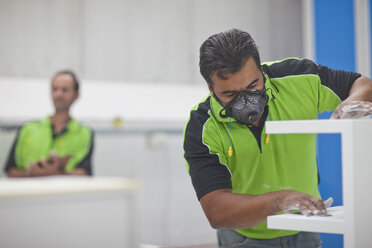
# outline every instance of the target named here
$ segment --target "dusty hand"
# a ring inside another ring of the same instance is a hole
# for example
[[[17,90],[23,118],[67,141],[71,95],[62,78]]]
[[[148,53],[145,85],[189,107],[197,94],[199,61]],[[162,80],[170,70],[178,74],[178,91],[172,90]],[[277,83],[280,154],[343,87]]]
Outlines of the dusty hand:
[[[323,201],[325,208],[329,208],[332,204],[334,200],[333,199],[332,197],[329,197],[327,200]]]
[[[67,155],[62,157],[59,157],[57,152],[54,150],[53,149],[50,153],[50,159],[49,157],[48,162],[58,163],[57,162],[58,160],[59,168],[62,170],[64,170],[64,168],[67,164],[72,156],[71,155]]]
[[[26,170],[26,175],[31,177],[35,177],[53,175],[61,174],[61,171],[59,167],[58,158],[52,158],[47,161],[47,160],[43,158],[38,162],[34,162],[28,165],[28,166]]]
[[[38,164],[39,163],[35,161],[35,162],[30,163],[27,167],[25,172],[26,174],[26,176],[32,177],[36,176],[40,176],[42,174],[40,170],[40,168]]]
[[[351,101],[349,102],[344,102],[339,105],[335,110],[330,119],[352,119],[359,118],[370,115],[372,114],[372,102],[364,101]]]
[[[69,161],[72,156],[70,155],[66,155],[68,156],[60,157],[58,159],[61,170],[62,169],[63,171],[65,167]]]
[[[303,215],[311,216],[309,215],[324,215],[327,213],[326,208],[322,200],[320,199],[307,194],[296,191],[288,190],[287,192],[286,190],[284,196],[280,198],[279,206],[280,210],[286,213],[290,212],[292,210],[297,210],[301,212]]]
[[[58,157],[56,156],[51,156],[48,160],[44,159],[42,159],[40,160],[41,164],[41,170],[42,170],[44,175],[57,175],[62,173],[62,172]]]

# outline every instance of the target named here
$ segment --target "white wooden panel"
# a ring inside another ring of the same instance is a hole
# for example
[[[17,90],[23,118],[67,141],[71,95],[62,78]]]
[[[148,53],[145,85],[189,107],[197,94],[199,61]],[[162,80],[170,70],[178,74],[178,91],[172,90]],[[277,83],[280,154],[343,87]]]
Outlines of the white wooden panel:
[[[199,73],[198,62],[198,51],[202,42],[210,35],[233,28],[241,28],[251,33],[256,40],[259,47],[263,61],[278,59],[289,56],[302,56],[301,0],[239,0],[235,1],[213,0],[198,1],[182,0],[177,1],[167,0],[148,1],[128,0],[57,0],[53,1],[45,0],[1,0],[0,5],[0,76],[16,76],[49,77],[57,70],[68,68],[75,70],[80,77],[98,80],[108,80],[182,83],[194,84],[204,82]]]
[[[354,126],[353,148],[354,158],[353,170],[354,174],[353,176],[354,180],[354,191],[352,194],[353,200],[348,204],[353,204],[354,210],[354,220],[353,218],[355,230],[353,230],[355,237],[354,243],[349,247],[370,247],[372,239],[370,231],[372,228],[372,217],[370,214],[370,206],[372,206],[372,181],[370,176],[372,173],[372,158],[371,154],[372,142],[372,131],[370,131],[372,127],[372,120],[357,123]]]
[[[308,59],[315,60],[315,32],[314,27],[315,23],[314,18],[315,20],[314,13],[314,0],[302,0],[302,21],[303,29],[302,27],[303,43],[303,57]]]
[[[266,131],[271,134],[290,134],[319,133],[340,133],[350,129],[353,121],[351,120],[294,120],[292,121],[272,121],[266,122]]]
[[[343,206],[339,206],[335,207],[327,208],[327,212],[332,216],[307,216],[299,214],[284,214],[273,216],[268,216],[268,227],[272,229],[283,229],[284,226],[286,230],[298,230],[310,232],[317,232],[330,233],[343,234],[345,230],[344,217],[344,213]]]
[[[79,57],[79,48],[78,43],[79,27],[77,26],[79,1],[50,1],[40,0],[34,1],[20,0],[1,1],[0,6],[0,31],[1,35],[0,42],[0,74],[10,76],[50,76],[57,70],[64,68],[71,68],[78,71]]]
[[[132,36],[131,32],[132,28],[137,29],[133,26],[132,15],[132,1],[114,0],[103,1],[99,0],[84,0],[82,5],[81,18],[81,23],[82,31],[80,43],[82,44],[82,57],[83,75],[87,78],[101,80],[128,80],[132,78],[132,61],[133,56],[137,56],[133,49],[133,45],[136,41]]]
[[[344,243],[345,247],[370,247],[371,238],[369,230],[372,228],[369,212],[369,207],[372,203],[372,198],[368,197],[372,194],[372,187],[370,176],[372,173],[370,150],[372,146],[372,133],[371,129],[372,119],[354,120],[320,120],[298,121],[283,121],[267,122],[267,132],[272,134],[309,133],[341,133],[342,143],[342,177],[343,199],[344,206],[341,210],[344,216],[339,215],[321,218],[317,216],[305,217],[299,217],[291,215],[273,216],[268,217],[268,227],[278,229],[306,231],[320,232],[339,233],[344,234]],[[341,217],[342,221],[337,217]]]
[[[191,245],[213,243],[217,243],[216,230],[211,227],[206,216],[205,215],[191,183],[191,178],[188,172],[183,155],[183,135],[170,135],[168,148],[166,151],[166,156],[169,172],[168,176],[171,186],[168,190],[170,197],[169,196],[170,203],[166,210],[169,210],[168,223],[170,230],[170,241],[169,245]]]
[[[194,59],[198,64],[199,60],[199,49],[202,43],[210,36],[216,33],[222,32],[234,28],[240,29],[249,32],[259,47],[261,58],[262,61],[270,57],[271,51],[270,42],[271,38],[270,25],[272,25],[269,14],[270,5],[270,1],[244,0],[238,0],[233,2],[236,4],[227,4],[227,2],[223,0],[211,0],[199,1],[195,0],[195,14],[194,27],[195,31],[194,46]],[[200,74],[198,69],[195,76],[200,83],[205,83],[204,79],[198,74]]]
[[[162,0],[160,1],[133,1],[131,38],[133,42],[131,60],[133,77],[137,80],[152,82],[160,81],[182,83],[187,83],[195,81],[192,73],[197,67],[197,58],[190,56],[194,53],[192,41],[194,34],[193,26],[198,24],[194,23],[193,1],[184,1]]]
[[[0,203],[0,231],[2,235],[0,242],[1,247],[17,248],[28,247],[52,248],[67,247],[75,248],[86,247],[138,247],[138,218],[136,190],[138,184],[133,181],[126,181],[122,179],[83,178],[77,177],[72,178],[60,177],[36,179],[1,180]]]
[[[371,76],[371,65],[370,50],[371,44],[370,39],[371,41],[370,26],[371,21],[370,10],[370,0],[354,0],[354,21],[355,35],[355,39],[356,47],[355,45],[356,63],[356,71],[357,71],[366,76],[369,77]]]
[[[118,82],[90,81],[83,80],[81,86],[80,97],[72,107],[72,115],[81,120],[97,120],[110,121],[117,117],[121,118],[125,121],[137,120],[150,121],[184,121],[188,120],[190,109],[209,93],[206,84],[198,85],[187,85],[157,84],[130,82],[122,83]],[[33,119],[43,118],[45,115],[53,113],[53,107],[50,96],[50,84],[46,78],[42,79],[24,79],[0,78],[0,119],[14,119],[23,121]]]
[[[271,47],[271,53],[268,58],[277,60],[282,59],[288,57],[302,57],[304,53],[303,52],[302,22],[302,8],[301,1],[295,0],[281,0],[277,1],[270,1],[270,7],[266,16],[270,21],[269,29],[270,35],[270,42],[269,47]]]

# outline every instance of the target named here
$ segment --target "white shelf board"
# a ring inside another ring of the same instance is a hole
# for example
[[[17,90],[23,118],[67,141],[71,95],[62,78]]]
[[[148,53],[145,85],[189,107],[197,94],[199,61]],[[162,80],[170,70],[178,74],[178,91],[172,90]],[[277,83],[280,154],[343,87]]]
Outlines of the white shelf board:
[[[271,216],[267,217],[267,222],[268,228],[272,229],[291,230],[302,231],[315,232],[330,233],[343,234],[345,230],[344,221],[344,211],[343,206],[329,207],[326,211],[332,216],[307,216],[299,214],[289,213],[291,214],[283,214]]]
[[[284,134],[307,133],[341,133],[345,130],[353,125],[353,120],[349,119],[344,119],[342,120],[301,120],[279,121],[267,121],[265,125],[266,125],[266,132],[272,134]],[[360,120],[363,121],[372,121],[370,120]]]
[[[139,182],[135,179],[116,177],[98,177],[76,176],[48,176],[50,177],[26,178],[5,178],[0,180],[0,200],[5,198],[26,197],[48,195],[54,195],[78,193],[89,192],[127,191],[136,191],[139,187]]]

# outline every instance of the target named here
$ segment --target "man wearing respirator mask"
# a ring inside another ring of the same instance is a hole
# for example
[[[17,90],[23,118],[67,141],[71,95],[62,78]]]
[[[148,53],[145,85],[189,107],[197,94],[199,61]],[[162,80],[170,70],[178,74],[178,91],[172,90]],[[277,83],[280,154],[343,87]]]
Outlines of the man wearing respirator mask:
[[[184,134],[184,154],[191,179],[199,201],[212,227],[217,229],[219,247],[282,247],[282,243],[288,243],[290,247],[321,247],[321,241],[316,233],[268,229],[266,223],[267,216],[296,209],[305,215],[326,215],[327,202],[323,202],[318,191],[318,179],[316,159],[316,136],[311,134],[283,135],[269,136],[265,130],[265,121],[317,119],[318,113],[335,110],[331,118],[339,119],[344,107],[360,101],[366,106],[372,106],[372,81],[358,73],[331,69],[306,59],[289,58],[279,61],[261,63],[256,44],[249,34],[240,30],[235,29],[210,36],[200,47],[200,70],[209,87],[210,94],[192,109]]]

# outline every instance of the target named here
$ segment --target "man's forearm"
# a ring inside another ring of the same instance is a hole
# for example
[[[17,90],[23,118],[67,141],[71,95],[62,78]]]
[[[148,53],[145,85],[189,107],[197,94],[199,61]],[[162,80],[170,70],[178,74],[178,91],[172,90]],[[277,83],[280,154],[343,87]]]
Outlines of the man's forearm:
[[[16,168],[12,168],[7,171],[7,176],[10,177],[27,177],[29,176],[26,171],[27,170],[23,170]]]
[[[355,81],[350,90],[348,98],[344,101],[368,101],[372,102],[372,80],[366,77],[362,76]]]
[[[210,201],[202,198],[201,202],[204,210],[212,227],[216,228],[237,229],[254,227],[255,226],[266,220],[267,216],[278,213],[280,210],[277,203],[280,193],[275,192],[257,196],[249,195],[236,194],[226,191]],[[212,192],[213,194],[218,192]]]
[[[361,106],[366,109],[367,114],[371,110],[369,110],[372,103],[372,82],[369,78],[365,77],[361,76],[363,77],[358,78],[353,84],[349,92],[349,96],[342,102],[338,105],[331,117],[331,119],[336,119],[343,118],[342,115],[344,107],[350,105]]]
[[[298,209],[303,213],[311,215],[314,214],[325,214],[326,210],[322,200],[307,194],[292,190],[284,190],[272,192],[260,195],[249,195],[232,193],[230,189],[223,189],[213,191],[202,197],[200,201],[204,211],[212,227],[217,228],[234,229],[251,228],[261,223],[266,220],[267,216],[276,214],[281,211],[285,211],[293,209]]]

